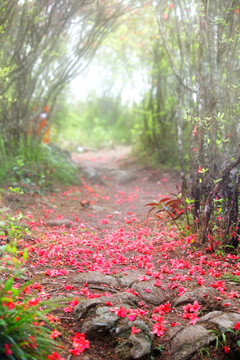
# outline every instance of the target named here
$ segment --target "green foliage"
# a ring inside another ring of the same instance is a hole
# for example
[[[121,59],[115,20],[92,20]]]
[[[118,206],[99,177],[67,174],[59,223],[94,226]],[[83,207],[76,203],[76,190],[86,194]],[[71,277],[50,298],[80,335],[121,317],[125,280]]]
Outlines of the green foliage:
[[[226,279],[230,281],[234,282],[238,284],[240,284],[240,276],[234,275],[230,273],[226,273],[222,275],[221,278]]]
[[[200,355],[201,360],[207,360],[207,359],[211,360],[211,356],[209,347],[203,347],[198,350],[199,357]]]
[[[32,136],[37,137],[37,122],[41,113],[47,104],[50,110],[47,121],[49,122],[57,97],[71,80],[84,70],[100,45],[115,25],[120,17],[132,7],[139,6],[138,1],[97,2],[72,0],[68,3],[64,0],[44,1],[36,1],[27,0],[23,1],[0,1],[0,40],[1,44],[0,57],[0,98],[7,98],[16,100],[2,102],[0,110],[0,132],[5,141],[10,143],[13,139],[17,144],[22,135],[26,135],[29,130],[29,124],[32,120],[33,126]]]
[[[219,330],[209,330],[215,337],[216,344],[215,345],[215,351],[219,350],[217,349],[222,349],[226,355],[228,353],[230,358],[238,358],[240,354],[240,334],[239,327],[235,326],[234,330],[230,329],[228,329],[224,332]],[[236,325],[239,324],[238,322]]]
[[[77,173],[76,169],[71,162],[68,155],[56,146],[50,146],[34,142],[29,138],[25,142],[23,137],[17,146],[13,145],[10,151],[5,145],[3,139],[0,139],[0,153],[2,160],[0,164],[0,183],[9,184],[7,185],[17,187],[19,186],[27,191],[36,192],[34,191],[50,190],[56,182],[65,184],[69,184],[77,182]]]
[[[29,233],[28,229],[22,226],[21,225],[21,221],[23,218],[23,216],[21,212],[16,216],[8,215],[10,214],[5,214],[5,210],[4,209],[0,209],[0,216],[1,214],[0,221],[0,237],[3,236],[6,238],[9,243],[17,242],[17,240]]]
[[[16,249],[8,245],[0,247],[0,275],[1,273],[0,287],[0,358],[14,360],[40,360],[44,359],[56,348],[56,344],[50,337],[51,331],[49,327],[47,318],[45,314],[50,311],[49,305],[36,296],[36,294],[26,295],[32,292],[30,283],[23,282],[23,285],[17,286],[21,280],[24,270],[20,270],[21,261],[17,259]]]
[[[53,115],[53,119],[56,124],[55,129],[55,140],[59,143],[63,144],[63,146],[71,149],[75,149],[79,146],[83,146],[98,148],[115,144],[130,143],[132,142],[132,135],[131,130],[134,125],[135,118],[134,109],[127,105],[122,103],[120,99],[113,96],[98,96],[92,92],[86,101],[79,101],[74,104],[68,104],[63,101],[59,102],[57,106],[57,110]]]

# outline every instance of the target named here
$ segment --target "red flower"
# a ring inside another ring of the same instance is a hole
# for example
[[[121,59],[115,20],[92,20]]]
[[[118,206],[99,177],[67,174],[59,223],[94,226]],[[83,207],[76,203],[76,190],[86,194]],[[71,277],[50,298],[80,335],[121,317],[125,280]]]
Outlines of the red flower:
[[[28,346],[33,349],[37,348],[38,347],[36,341],[35,337],[33,336],[29,336],[29,341]]]
[[[10,309],[14,309],[15,305],[15,303],[11,301],[10,301],[5,305]]]
[[[240,322],[237,322],[235,325],[234,329],[236,330],[240,330]]]
[[[195,126],[193,130],[193,136],[195,136],[197,132],[197,126]]]
[[[81,334],[77,332],[73,338],[72,337],[73,345],[74,349],[70,349],[69,351],[75,356],[80,355],[84,350],[89,348],[89,340],[86,340],[85,338],[85,334]]]
[[[164,325],[159,323],[157,323],[153,325],[153,329],[152,333],[155,334],[160,337],[163,336],[165,330],[166,330],[168,329],[164,328]]]
[[[74,298],[74,300],[70,302],[70,305],[73,307],[75,307],[79,302],[78,298]]]
[[[51,360],[66,360],[60,356],[57,352],[53,352],[52,354],[48,355],[48,358],[46,359]]]
[[[62,333],[54,329],[51,333],[50,338],[53,339],[54,339],[60,336],[61,334]]]
[[[12,352],[10,348],[11,345],[7,344],[4,345],[5,351],[5,355],[8,356],[12,354]]]
[[[37,306],[39,303],[41,299],[39,298],[33,298],[28,301],[28,305],[33,306]]]
[[[178,322],[172,322],[171,325],[171,327],[176,327],[174,326],[180,325]]]
[[[224,346],[224,351],[227,355],[230,351],[230,348],[226,346]]]
[[[132,325],[131,332],[132,334],[136,334],[142,331],[140,330],[142,329],[138,329],[133,326]]]
[[[118,316],[124,318],[126,315],[127,310],[121,306],[120,307],[120,308],[117,313]]]

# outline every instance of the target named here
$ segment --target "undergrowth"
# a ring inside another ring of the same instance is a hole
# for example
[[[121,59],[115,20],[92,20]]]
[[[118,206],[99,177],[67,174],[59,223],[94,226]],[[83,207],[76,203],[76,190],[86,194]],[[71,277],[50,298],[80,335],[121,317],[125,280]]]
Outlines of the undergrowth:
[[[35,192],[40,192],[46,190],[52,190],[53,184],[60,183],[65,185],[77,183],[77,170],[71,162],[70,158],[67,153],[55,146],[51,146],[35,142],[28,138],[27,140],[21,139],[18,146],[7,146],[1,138],[0,141],[0,155],[1,159],[0,166],[0,183],[5,185],[21,187],[28,191]]]
[[[0,209],[0,360],[21,360],[62,359],[60,355],[56,357],[58,355],[56,351],[59,347],[55,339],[56,335],[62,334],[52,327],[50,321],[53,317],[46,315],[56,306],[56,302],[42,299],[40,293],[42,289],[40,284],[29,281],[26,282],[24,264],[28,256],[27,249],[19,250],[19,242],[24,236],[27,230],[20,224],[23,216],[20,212],[17,216],[7,214],[4,209]],[[10,189],[14,192],[21,194],[20,188],[16,189]]]
[[[0,359],[19,360],[30,360],[51,359],[51,353],[56,351],[58,346],[52,335],[52,330],[47,313],[53,308],[54,304],[48,301],[44,301],[37,295],[40,285],[36,283],[26,282],[21,278],[24,274],[24,269],[21,269],[23,264],[27,257],[27,253],[23,252],[20,258],[15,245],[5,245],[0,247],[0,272],[1,276],[0,285]]]

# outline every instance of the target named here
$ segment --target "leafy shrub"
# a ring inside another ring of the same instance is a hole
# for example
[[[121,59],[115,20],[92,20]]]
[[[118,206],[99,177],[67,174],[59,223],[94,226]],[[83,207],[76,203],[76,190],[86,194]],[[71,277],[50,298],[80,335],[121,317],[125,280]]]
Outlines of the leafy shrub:
[[[33,286],[28,282],[21,285],[21,278],[23,271],[19,269],[21,265],[21,261],[16,258],[16,248],[9,245],[0,247],[0,271],[1,275],[0,288],[0,358],[14,360],[30,360],[45,359],[56,348],[56,344],[51,338],[51,331],[45,313],[50,311],[49,305],[42,301],[39,297],[35,297],[32,293]]]
[[[32,192],[43,190],[51,190],[54,183],[70,184],[78,182],[77,171],[70,159],[60,148],[34,142],[32,142],[30,138],[25,141],[21,139],[18,149],[14,147],[8,151],[5,147],[4,142],[0,140],[0,154],[2,158],[0,165],[0,183],[4,183],[13,186],[20,186]]]
[[[9,243],[11,243],[25,235],[29,233],[29,230],[21,225],[21,221],[23,218],[21,211],[17,216],[13,216],[9,214],[5,214],[4,210],[0,208],[0,214],[4,214],[0,217],[0,241],[2,236],[3,237],[3,241]]]
[[[15,242],[27,232],[21,225],[21,221],[23,217],[21,213],[16,216],[6,215],[2,209],[3,215],[0,215],[0,239],[4,245],[0,246],[0,359],[20,360],[26,360],[30,359],[34,360],[46,358],[52,351],[56,349],[56,343],[52,340],[50,327],[45,313],[50,311],[53,302],[43,302],[41,298],[33,293],[39,291],[41,285],[23,281],[22,276],[25,270],[21,268],[23,263],[27,258],[27,253],[26,249],[22,251],[18,254]],[[21,193],[20,189],[10,189],[14,192]],[[20,253],[22,257],[20,261],[19,257]]]

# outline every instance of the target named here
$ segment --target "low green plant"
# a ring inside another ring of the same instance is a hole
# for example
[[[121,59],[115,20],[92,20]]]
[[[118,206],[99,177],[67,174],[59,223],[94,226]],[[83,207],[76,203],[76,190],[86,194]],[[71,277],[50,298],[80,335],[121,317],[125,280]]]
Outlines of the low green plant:
[[[22,266],[22,261],[16,258],[16,249],[14,246],[6,245],[0,247],[0,271],[1,275],[0,288],[0,358],[12,360],[39,360],[46,359],[49,354],[57,348],[56,342],[51,337],[51,329],[47,321],[46,313],[50,311],[51,306],[49,302],[44,302],[34,294],[30,283],[26,282],[21,285],[21,278],[24,271],[19,268]],[[26,259],[26,252],[22,260]]]
[[[23,218],[23,216],[21,212],[15,216],[7,214],[8,215],[3,215],[0,219],[0,237],[4,235],[5,239],[8,243],[13,243],[11,242],[16,241],[22,237],[29,234],[29,230],[21,225],[21,221]],[[0,215],[4,214],[4,210],[0,209]]]
[[[16,215],[15,216],[10,214],[8,214],[6,209],[0,209],[0,237],[2,237],[4,243],[11,243],[11,244],[26,235],[29,235],[29,230],[25,227],[21,225],[21,223],[24,217],[22,213],[20,212]],[[23,193],[20,188],[11,188],[10,186],[10,191],[16,193],[21,194]]]
[[[24,188],[26,191],[37,192],[41,192],[45,190],[52,190],[53,184],[59,183],[67,185],[79,182],[77,175],[77,171],[70,159],[59,147],[35,142],[29,138],[26,140],[22,139],[19,143],[17,147],[13,145],[10,149],[7,149],[4,141],[0,139],[0,154],[1,158],[0,169],[0,183],[11,186]]]
[[[164,345],[159,344],[157,348],[157,349],[159,352],[163,352],[165,347]]]
[[[231,274],[232,273],[224,273],[226,274],[222,274],[221,277],[221,278],[226,279],[233,282],[238,283],[240,283],[240,276]]]
[[[240,336],[239,338],[240,333],[239,328],[240,323],[237,323],[234,329],[235,330],[229,329],[228,329],[224,332],[223,332],[219,330],[209,330],[215,337],[216,344],[215,345],[215,350],[219,350],[218,349],[220,346],[226,354],[230,353],[231,349],[231,344],[236,344],[238,349],[233,349],[235,355],[236,351],[239,356],[240,352]]]
[[[210,350],[209,347],[203,347],[198,350],[198,354],[200,355],[201,360],[205,360],[207,359],[211,360]]]

